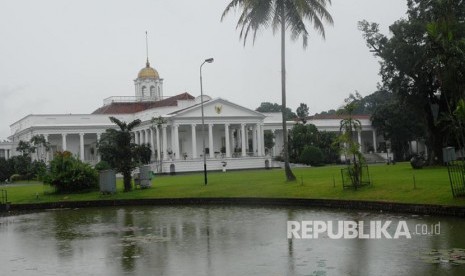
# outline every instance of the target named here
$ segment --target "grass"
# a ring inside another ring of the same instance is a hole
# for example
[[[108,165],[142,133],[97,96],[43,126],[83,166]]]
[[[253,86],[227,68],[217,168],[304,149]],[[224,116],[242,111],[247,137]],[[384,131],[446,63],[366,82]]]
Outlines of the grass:
[[[165,198],[240,197],[289,198],[310,198],[379,201],[406,203],[435,204],[446,205],[465,206],[465,198],[453,198],[451,191],[447,170],[445,167],[433,167],[420,170],[413,170],[409,163],[399,163],[395,165],[387,165],[383,164],[368,166],[373,185],[356,190],[348,189],[342,189],[342,183],[340,171],[341,166],[330,166],[314,168],[299,168],[293,170],[297,178],[296,182],[289,183],[284,180],[284,171],[279,169],[269,170],[233,171],[224,173],[220,172],[212,172],[208,174],[208,186],[203,185],[203,173],[197,173],[172,176],[155,176],[152,188],[124,193],[121,179],[117,183],[117,193],[113,195],[102,195],[98,192],[74,194],[51,194],[49,186],[36,182],[17,184],[13,184],[0,188],[8,190],[8,200],[14,204],[48,202],[117,199]],[[414,177],[416,186],[414,188]]]

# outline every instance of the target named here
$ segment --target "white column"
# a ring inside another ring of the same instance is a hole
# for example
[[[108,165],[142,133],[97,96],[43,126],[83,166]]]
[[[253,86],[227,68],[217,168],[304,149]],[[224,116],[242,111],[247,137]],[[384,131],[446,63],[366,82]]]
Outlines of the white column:
[[[359,145],[359,150],[362,151],[362,143],[361,132],[359,129],[357,132],[358,143]]]
[[[250,127],[246,126],[245,131],[245,138],[246,152],[249,152],[250,151],[249,146],[249,128]]]
[[[230,136],[229,131],[229,124],[225,124],[225,143],[226,157],[229,158],[231,157],[231,153],[229,137]]]
[[[160,160],[161,155],[160,136],[160,132],[158,126],[156,126],[156,139],[157,155],[157,160]]]
[[[191,124],[191,128],[192,142],[192,158],[195,159],[197,158],[197,149],[196,132],[196,124]]]
[[[261,128],[260,124],[258,124],[256,125],[257,133],[257,156],[262,156],[262,143],[261,134],[260,136],[261,132]]]
[[[242,157],[245,157],[246,155],[246,150],[245,146],[246,148],[245,139],[245,125],[243,122],[241,125],[241,145],[242,153]]]
[[[167,148],[167,129],[166,131],[167,126],[166,125],[162,125],[162,133],[163,155],[163,159],[166,160],[168,159]]]
[[[67,142],[66,138],[67,134],[65,133],[63,133],[62,136],[62,151],[66,151],[67,149]]]
[[[155,157],[155,149],[154,136],[154,132],[152,128],[149,129],[150,135],[150,146],[152,153],[152,161]]]
[[[79,133],[80,139],[80,160],[83,161],[84,161],[85,158],[84,153],[84,133]]]
[[[134,143],[138,145],[139,143],[139,133],[140,132],[136,131],[134,133]]]
[[[276,137],[275,139],[276,135],[276,130],[274,129],[273,128],[271,132],[273,135],[273,142],[274,144],[272,150],[272,156],[276,156]]]
[[[44,147],[43,149],[45,157],[45,161],[46,163],[49,159],[49,151],[47,151]],[[49,140],[48,137],[50,135],[46,134],[43,134],[44,139],[47,144]]]
[[[209,152],[210,158],[214,158],[213,140],[213,124],[209,124]]]
[[[101,133],[96,133],[97,137],[97,142],[100,141],[101,137]],[[99,154],[97,150],[97,161],[100,162],[101,160],[101,159],[100,152]]]
[[[146,129],[145,132],[145,144],[149,144],[148,143],[152,144],[154,143],[151,143],[150,138],[150,129]]]
[[[231,129],[230,132],[230,148],[231,152],[234,152],[235,146],[234,133],[234,129]]]
[[[262,124],[260,124],[260,136],[261,150],[262,155],[260,156],[264,156],[265,154],[264,136],[264,125]]]
[[[255,157],[258,153],[257,146],[257,127],[255,126],[253,126],[253,152],[254,150],[253,154]]]
[[[377,153],[377,147],[376,134],[376,130],[373,130],[373,144],[374,152]]]
[[[180,151],[179,146],[179,124],[175,124],[174,127],[174,147],[175,159],[180,159],[180,155],[181,155],[179,151]]]

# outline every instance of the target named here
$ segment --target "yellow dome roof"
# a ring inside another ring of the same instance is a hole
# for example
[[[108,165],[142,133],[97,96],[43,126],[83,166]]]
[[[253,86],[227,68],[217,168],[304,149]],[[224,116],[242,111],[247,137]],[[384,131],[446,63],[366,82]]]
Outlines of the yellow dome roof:
[[[146,67],[140,70],[138,74],[138,78],[153,78],[158,79],[159,77],[159,76],[158,72],[154,69],[150,67],[150,64],[147,60]]]

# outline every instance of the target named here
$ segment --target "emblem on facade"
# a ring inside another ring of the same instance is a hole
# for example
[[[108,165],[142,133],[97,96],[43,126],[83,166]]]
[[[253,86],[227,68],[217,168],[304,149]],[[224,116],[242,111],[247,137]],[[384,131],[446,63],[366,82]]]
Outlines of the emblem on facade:
[[[216,105],[215,108],[216,113],[219,114],[221,113],[222,109],[223,106],[221,105]]]

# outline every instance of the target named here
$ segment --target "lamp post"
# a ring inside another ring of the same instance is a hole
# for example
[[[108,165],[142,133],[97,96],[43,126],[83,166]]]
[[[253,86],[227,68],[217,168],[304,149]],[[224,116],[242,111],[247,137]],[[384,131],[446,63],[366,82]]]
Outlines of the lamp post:
[[[207,184],[207,168],[206,161],[205,132],[204,113],[204,109],[203,107],[204,103],[203,92],[202,73],[202,68],[205,63],[211,63],[215,60],[213,58],[209,58],[204,60],[200,66],[200,81],[201,101],[201,109],[202,129],[203,151],[204,171],[204,182],[206,186]],[[211,150],[213,149],[208,149]]]

